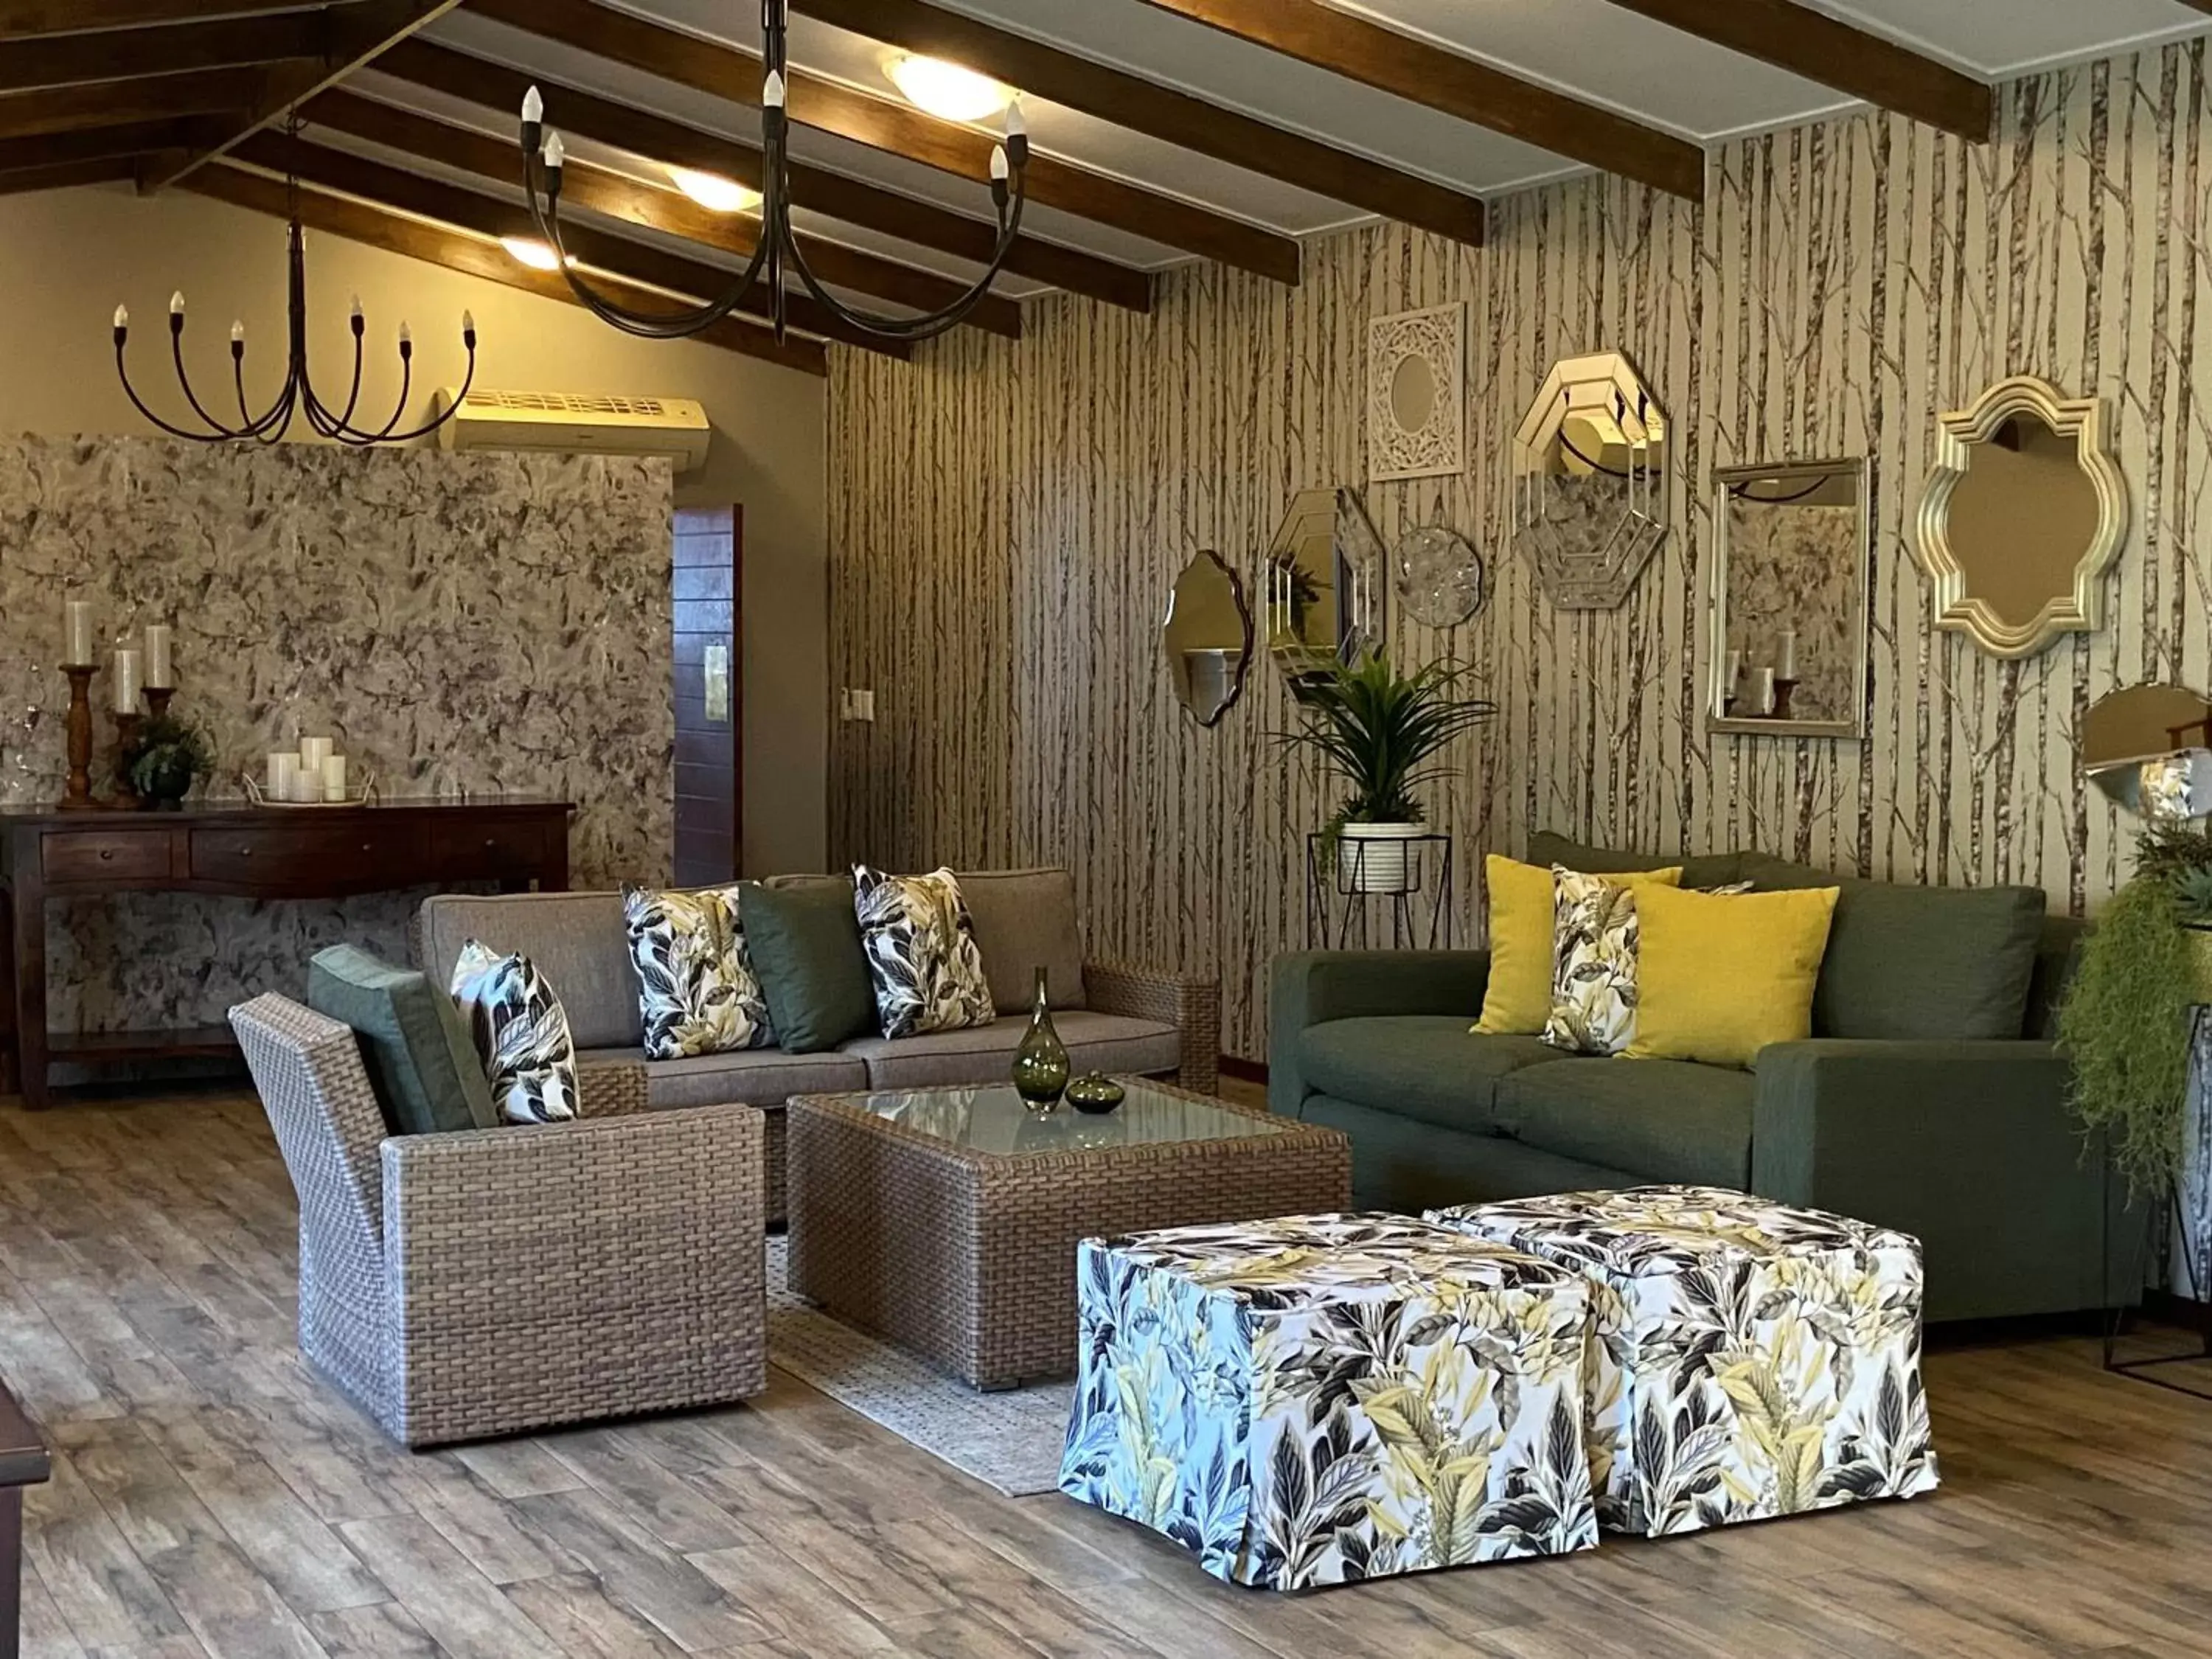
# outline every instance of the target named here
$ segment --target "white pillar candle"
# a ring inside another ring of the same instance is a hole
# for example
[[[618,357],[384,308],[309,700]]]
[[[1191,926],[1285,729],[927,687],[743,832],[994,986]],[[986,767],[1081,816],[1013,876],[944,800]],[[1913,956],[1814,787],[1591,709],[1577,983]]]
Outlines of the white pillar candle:
[[[293,774],[290,798],[295,803],[309,804],[319,802],[324,799],[323,775],[320,768],[309,768],[303,759]]]
[[[296,751],[272,751],[268,754],[264,794],[268,798],[281,800],[290,799],[293,789],[293,779],[299,768],[299,757]]]
[[[1742,678],[1743,666],[1743,652],[1740,647],[1729,650],[1726,658],[1726,677],[1724,684],[1724,696],[1732,698],[1735,696]]]
[[[1761,715],[1772,714],[1776,705],[1775,683],[1777,677],[1772,667],[1760,667],[1753,674],[1753,712]]]
[[[69,599],[64,605],[65,629],[64,665],[71,666],[92,666],[95,662],[94,608],[89,600]]]
[[[144,683],[148,689],[171,690],[174,687],[171,628],[167,624],[149,624],[144,631],[145,667]]]
[[[327,737],[313,737],[302,736],[300,741],[299,755],[302,769],[315,774],[319,779],[325,763],[329,759],[334,750],[334,741]]]
[[[122,647],[116,649],[114,660],[112,709],[118,714],[137,714],[143,684],[142,653],[137,647]]]
[[[1797,634],[1796,629],[1784,629],[1781,635],[1780,663],[1777,676],[1780,679],[1794,681],[1798,678],[1797,665]]]
[[[343,755],[333,754],[325,759],[322,770],[325,800],[335,802],[343,801],[346,798],[347,782],[347,759]]]

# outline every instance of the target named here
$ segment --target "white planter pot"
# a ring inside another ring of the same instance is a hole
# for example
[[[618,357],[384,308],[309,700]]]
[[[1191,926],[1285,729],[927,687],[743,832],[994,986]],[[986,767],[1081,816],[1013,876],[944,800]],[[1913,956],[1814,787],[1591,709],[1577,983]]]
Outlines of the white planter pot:
[[[1424,834],[1419,826],[1408,823],[1347,823],[1342,827],[1337,853],[1338,887],[1345,893],[1394,894],[1410,890],[1412,884],[1407,842]]]

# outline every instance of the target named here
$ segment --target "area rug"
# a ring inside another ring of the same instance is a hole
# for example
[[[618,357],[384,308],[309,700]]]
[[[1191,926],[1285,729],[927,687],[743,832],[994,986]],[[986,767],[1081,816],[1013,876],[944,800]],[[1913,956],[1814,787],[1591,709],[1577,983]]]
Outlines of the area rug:
[[[770,1236],[768,1257],[769,1346],[770,1363],[906,1440],[1011,1498],[1055,1491],[1073,1385],[1064,1380],[1001,1392],[979,1393],[885,1343],[846,1326],[788,1290],[784,1237]]]

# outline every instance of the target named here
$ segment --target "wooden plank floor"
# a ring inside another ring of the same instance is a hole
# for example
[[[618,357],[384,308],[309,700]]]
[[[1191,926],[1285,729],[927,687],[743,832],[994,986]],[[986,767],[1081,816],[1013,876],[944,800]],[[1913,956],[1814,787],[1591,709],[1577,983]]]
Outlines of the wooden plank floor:
[[[2099,1373],[2088,1342],[2067,1340],[1938,1353],[1929,1377],[1946,1486],[1931,1498],[1545,1562],[1440,1574],[1289,1599],[1215,1585],[1166,1545],[1054,1496],[1008,1502],[785,1376],[749,1407],[420,1456],[398,1451],[306,1370],[293,1344],[293,1198],[255,1103],[242,1096],[0,1112],[0,1371],[51,1431],[58,1474],[29,1500],[27,1651],[43,1659],[197,1659],[197,1656],[1135,1656],[1139,1659],[1281,1659],[1287,1656],[1507,1655],[1512,1659],[1695,1659],[1703,1656],[2101,1655],[2110,1659],[2212,1654],[2212,1406]]]

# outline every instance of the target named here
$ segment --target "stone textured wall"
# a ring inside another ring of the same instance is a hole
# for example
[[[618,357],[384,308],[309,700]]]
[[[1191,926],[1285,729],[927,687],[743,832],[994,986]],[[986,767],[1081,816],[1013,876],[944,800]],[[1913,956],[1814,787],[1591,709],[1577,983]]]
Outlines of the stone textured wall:
[[[0,806],[52,801],[64,787],[66,686],[58,669],[64,588],[97,602],[105,641],[165,618],[174,624],[179,713],[204,723],[221,756],[212,793],[241,793],[240,774],[307,730],[331,733],[388,796],[495,791],[562,796],[580,805],[571,832],[572,878],[578,886],[667,875],[672,837],[671,481],[665,462],[448,454],[431,447],[361,453],[322,446],[202,447],[154,440],[98,438],[0,442]],[[413,895],[372,896],[337,903],[257,903],[188,896],[147,895],[51,910],[52,1020],[61,1030],[219,1023],[229,1004],[265,988],[300,988],[307,957],[326,942],[353,939],[404,960]],[[94,684],[94,709],[106,708],[106,672]],[[95,743],[112,738],[102,711]]]
[[[1364,488],[1384,539],[1438,516],[1469,535],[1492,561],[1493,594],[1472,623],[1442,633],[1389,619],[1400,653],[1471,660],[1501,706],[1500,719],[1455,756],[1430,816],[1459,838],[1460,939],[1474,937],[1480,855],[1544,826],[1663,849],[1754,844],[1837,867],[1917,880],[2036,883],[2059,909],[2086,908],[2122,875],[2130,830],[2076,775],[2073,735],[2094,695],[2146,678],[2212,680],[2212,562],[2199,521],[2212,479],[2211,295],[2201,249],[2212,154],[2202,41],[2022,81],[2004,88],[1998,142],[1976,149],[1900,118],[1862,113],[1722,147],[1703,208],[1595,178],[1506,199],[1480,252],[1388,225],[1315,242],[1297,289],[1208,267],[1175,273],[1149,319],[1071,299],[1033,306],[1022,343],[951,336],[904,367],[834,352],[831,436],[832,684],[875,687],[878,721],[838,727],[832,767],[832,850],[912,867],[1072,862],[1096,950],[1218,969],[1232,1052],[1262,1054],[1267,961],[1304,939],[1303,837],[1328,811],[1313,779],[1269,739],[1290,722],[1279,680],[1263,666],[1219,728],[1199,731],[1170,697],[1157,628],[1175,573],[1198,547],[1217,547],[1251,584],[1292,490],[1364,481],[1364,349],[1370,316],[1461,300],[1469,305],[1469,470],[1462,477]],[[1935,629],[1908,538],[1941,414],[2017,372],[2108,398],[2136,513],[2104,629],[2010,665]],[[1856,454],[1872,461],[1869,734],[1861,742],[1708,735],[1702,715],[1714,467]],[[1674,422],[1670,538],[1621,609],[1600,614],[1553,610],[1508,533],[1507,440],[1554,358],[1608,347],[1630,353]]]

